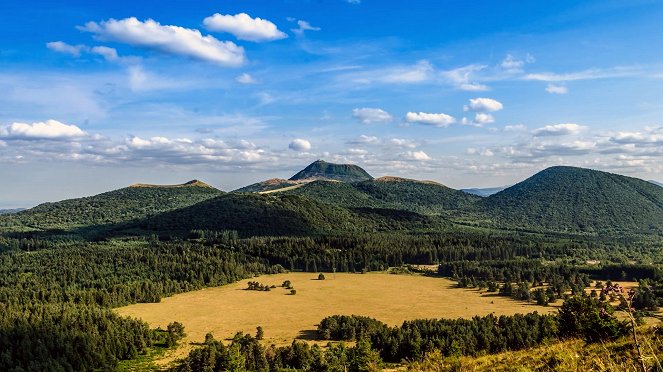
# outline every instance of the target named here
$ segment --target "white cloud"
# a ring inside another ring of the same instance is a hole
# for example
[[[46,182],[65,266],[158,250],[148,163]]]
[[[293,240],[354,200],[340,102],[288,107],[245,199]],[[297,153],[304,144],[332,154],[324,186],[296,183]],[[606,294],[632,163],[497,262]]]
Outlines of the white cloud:
[[[503,130],[507,132],[522,132],[527,131],[528,127],[522,124],[517,124],[515,125],[506,125]]]
[[[68,125],[55,120],[48,120],[45,122],[38,122],[30,124],[24,123],[13,123],[10,125],[4,127],[0,127],[0,136],[9,139],[60,139],[82,137],[88,135],[78,127],[74,125]]]
[[[547,84],[549,85],[545,88],[546,92],[553,94],[564,94],[568,93],[568,88],[564,86],[557,85],[551,84]]]
[[[236,77],[235,79],[238,83],[245,84],[256,84],[258,83],[256,79],[251,75],[247,73],[242,73],[242,74]]]
[[[477,98],[469,100],[469,104],[466,108],[466,111],[471,110],[477,112],[493,112],[498,111],[503,109],[503,104],[493,99],[489,98]]]
[[[415,143],[415,141],[407,139],[393,138],[388,142],[392,145],[397,147],[408,148],[415,148],[417,147],[417,143]]]
[[[322,28],[312,26],[309,22],[302,20],[297,20],[298,28],[290,30],[298,36],[303,36],[306,30],[307,31],[320,31],[321,29]]]
[[[466,148],[466,153],[470,155],[477,155],[486,157],[490,157],[494,156],[494,152],[490,149],[484,148],[485,149],[471,148]]]
[[[62,41],[57,41],[53,42],[48,42],[46,45],[48,49],[55,51],[60,53],[69,54],[76,57],[79,57],[83,51],[87,51],[88,47],[84,45],[71,45],[66,43]]]
[[[417,83],[429,80],[434,69],[431,63],[426,60],[420,60],[414,66],[398,67],[385,71],[383,75],[380,79],[382,82],[391,83]]]
[[[310,142],[307,140],[299,138],[292,140],[292,142],[288,145],[289,149],[296,151],[309,151],[312,147]]]
[[[364,135],[363,134],[358,137],[354,139],[347,142],[346,141],[347,144],[358,145],[362,144],[365,145],[375,145],[380,143],[380,141],[377,137]]]
[[[527,74],[522,79],[529,80],[551,82],[560,82],[582,80],[586,80],[612,78],[617,78],[641,75],[642,71],[640,67],[627,67],[618,67],[607,69],[590,69],[582,71],[567,73],[556,73],[548,72]]]
[[[275,24],[270,21],[258,17],[254,18],[245,13],[241,13],[234,15],[224,15],[217,13],[212,16],[207,17],[202,21],[207,30],[218,32],[227,32],[239,38],[237,39],[257,42],[278,40],[289,37],[285,33],[279,30]]]
[[[621,144],[651,145],[663,145],[663,131],[659,130],[650,130],[642,132],[618,132],[614,135],[610,137],[610,141]]]
[[[408,112],[405,117],[406,122],[411,123],[417,123],[426,125],[430,125],[438,127],[447,127],[452,124],[455,123],[456,119],[449,115],[442,113],[427,113],[421,112],[417,113],[413,112]]]
[[[493,116],[489,114],[480,112],[481,113],[476,113],[474,120],[474,123],[480,125],[489,124],[494,122],[495,120]]]
[[[472,64],[467,66],[440,72],[440,74],[444,80],[458,89],[468,91],[484,91],[489,90],[489,86],[473,81],[473,75],[487,67],[484,65]]]
[[[425,161],[431,160],[431,157],[427,155],[424,151],[409,151],[403,155],[408,160]]]
[[[203,36],[199,30],[170,25],[163,25],[151,19],[143,22],[134,17],[119,20],[111,19],[99,23],[89,22],[78,29],[93,33],[97,39],[101,40],[125,43],[133,46],[145,48],[170,54],[184,56],[195,59],[214,63],[225,66],[241,66],[245,61],[244,49],[229,41],[221,41],[209,35]]]
[[[587,127],[576,124],[570,123],[565,123],[563,124],[549,125],[539,128],[534,131],[534,136],[553,136],[574,135],[579,133]]]
[[[525,61],[517,59],[512,55],[511,54],[507,54],[507,55],[501,63],[500,66],[506,71],[510,73],[513,73],[522,72],[523,66],[525,65]]]
[[[92,54],[96,54],[102,56],[107,61],[112,62],[118,60],[119,58],[118,54],[116,49],[114,48],[103,46],[96,46],[91,49]]]
[[[383,123],[387,123],[393,121],[393,117],[387,112],[379,108],[355,108],[352,112],[352,117],[358,120],[363,124]]]

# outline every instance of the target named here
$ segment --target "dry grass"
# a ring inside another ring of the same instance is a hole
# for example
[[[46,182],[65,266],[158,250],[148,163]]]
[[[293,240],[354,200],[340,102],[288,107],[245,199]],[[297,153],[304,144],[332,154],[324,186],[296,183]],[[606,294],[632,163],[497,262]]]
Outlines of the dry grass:
[[[318,275],[310,273],[288,273],[254,278],[225,286],[190,292],[163,299],[159,304],[138,304],[116,309],[120,314],[143,319],[153,327],[164,327],[174,320],[184,324],[187,335],[182,347],[167,359],[183,356],[191,349],[190,342],[203,342],[206,332],[212,332],[217,339],[230,338],[238,331],[254,334],[257,326],[262,326],[265,332],[265,343],[281,345],[291,343],[294,338],[310,339],[318,322],[327,316],[338,314],[371,316],[390,325],[399,325],[405,320],[428,318],[469,318],[473,316],[490,314],[503,315],[521,313],[554,311],[554,308],[537,306],[469,289],[457,289],[453,280],[412,275],[392,275],[383,273],[353,274],[346,273],[326,274],[327,280],[316,280]],[[269,292],[250,291],[244,290],[249,280],[257,281],[263,284],[279,286],[286,279],[291,280],[297,295],[288,295],[289,291],[279,287]]]

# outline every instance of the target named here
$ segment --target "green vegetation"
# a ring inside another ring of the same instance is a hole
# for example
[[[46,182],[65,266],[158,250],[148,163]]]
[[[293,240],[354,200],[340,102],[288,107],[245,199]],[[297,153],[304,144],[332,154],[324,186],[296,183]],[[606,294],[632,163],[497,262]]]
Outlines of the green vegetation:
[[[83,198],[66,200],[54,203],[45,203],[28,210],[5,217],[0,221],[0,226],[10,224],[21,224],[40,229],[60,229],[67,230],[80,227],[115,224],[134,220],[195,204],[199,202],[222,194],[222,192],[197,181],[193,181],[179,187],[171,186],[158,186],[138,185]]]
[[[608,234],[615,234],[626,231],[635,232],[660,232],[663,228],[663,188],[642,180],[593,170],[569,167],[551,167],[516,185],[482,200],[482,204],[488,213],[500,223],[558,231],[572,231]]]
[[[290,178],[290,180],[321,179],[332,180],[346,182],[356,182],[373,179],[365,170],[358,166],[354,165],[329,163],[319,160],[314,162]]]

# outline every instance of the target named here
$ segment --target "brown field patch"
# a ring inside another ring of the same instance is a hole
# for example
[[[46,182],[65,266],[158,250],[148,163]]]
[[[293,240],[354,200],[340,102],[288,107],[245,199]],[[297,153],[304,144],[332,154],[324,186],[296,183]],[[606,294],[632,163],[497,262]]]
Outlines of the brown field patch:
[[[274,275],[267,275],[241,281],[233,284],[175,295],[154,304],[136,304],[116,309],[119,314],[143,319],[153,327],[165,327],[169,322],[178,321],[184,324],[187,336],[179,350],[167,359],[184,356],[192,347],[190,343],[203,342],[206,332],[212,332],[217,339],[231,338],[237,331],[254,334],[257,326],[263,326],[266,344],[288,345],[295,338],[310,339],[318,322],[327,316],[339,314],[371,316],[392,326],[399,325],[405,320],[428,318],[470,318],[476,315],[509,315],[517,313],[542,312],[555,311],[553,307],[543,307],[525,303],[471,289],[456,289],[454,281],[417,275],[392,275],[384,273],[355,274],[343,273],[325,273],[327,280],[317,280],[317,273],[289,273]],[[263,284],[280,286],[268,292],[252,291],[245,290],[248,281],[257,281]],[[290,280],[297,291],[297,295],[288,295],[289,291],[280,287],[285,279]]]

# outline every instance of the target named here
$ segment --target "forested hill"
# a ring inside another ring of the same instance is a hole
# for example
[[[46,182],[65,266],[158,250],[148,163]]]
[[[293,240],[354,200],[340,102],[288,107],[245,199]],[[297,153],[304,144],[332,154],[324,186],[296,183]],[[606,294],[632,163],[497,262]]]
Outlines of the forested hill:
[[[542,171],[524,181],[482,200],[482,204],[486,211],[503,222],[514,223],[523,226],[534,226],[554,230],[595,232],[606,233],[624,231],[650,231],[663,229],[663,188],[643,180],[605,172],[581,168],[557,166]]]
[[[304,196],[326,203],[340,205],[347,207],[367,207],[397,209],[426,214],[463,214],[472,212],[476,209],[475,205],[480,197],[452,189],[438,183],[412,180],[394,177],[383,177],[378,179],[363,181],[350,184],[346,183],[323,181],[316,181],[284,192],[284,193]]]
[[[229,230],[237,231],[241,236],[258,236],[262,235],[283,236],[329,234],[355,232],[368,232],[402,230],[412,231],[421,229],[441,231],[450,225],[442,218],[424,216],[416,213],[400,210],[361,208],[346,208],[317,201],[313,199],[294,195],[278,194],[269,195],[236,193],[228,193],[191,206],[156,215],[129,225],[129,229],[138,229],[169,234],[187,234],[193,230],[210,230],[214,231]]]
[[[346,164],[340,164],[328,163],[322,160],[319,160],[314,162],[290,178],[290,180],[320,179],[341,181],[344,182],[358,182],[373,179],[373,177],[360,167],[356,165]]]
[[[8,216],[3,216],[3,220],[7,223],[17,223],[34,227],[52,229],[68,229],[85,226],[113,224],[139,219],[151,215],[189,206],[223,193],[219,190],[199,181],[192,181],[185,184],[164,186],[139,184],[93,196],[41,204],[33,208]]]

